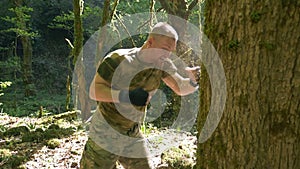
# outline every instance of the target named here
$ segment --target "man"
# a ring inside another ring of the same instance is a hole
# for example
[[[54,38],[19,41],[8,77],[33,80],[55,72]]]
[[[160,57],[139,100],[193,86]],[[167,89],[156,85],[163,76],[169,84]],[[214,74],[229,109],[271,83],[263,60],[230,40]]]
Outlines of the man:
[[[115,167],[117,161],[122,164],[124,168],[137,169],[144,169],[151,168],[147,158],[147,151],[144,144],[140,130],[140,126],[144,118],[147,105],[162,81],[168,86],[177,94],[182,96],[192,93],[198,89],[194,74],[200,67],[186,68],[189,78],[185,78],[178,74],[175,66],[169,58],[176,47],[178,36],[174,28],[167,23],[161,22],[154,26],[147,40],[141,48],[121,49],[114,51],[107,55],[99,66],[90,87],[90,97],[98,102],[98,109],[94,115],[91,123],[89,137],[84,150],[80,164],[82,169],[90,169],[94,168],[103,169],[110,169]]]

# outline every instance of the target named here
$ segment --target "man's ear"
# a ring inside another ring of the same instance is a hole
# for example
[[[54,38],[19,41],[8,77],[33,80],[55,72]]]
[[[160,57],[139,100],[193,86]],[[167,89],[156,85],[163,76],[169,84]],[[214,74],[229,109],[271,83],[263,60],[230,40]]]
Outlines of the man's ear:
[[[151,47],[153,43],[153,39],[154,41],[153,37],[149,37],[148,41],[147,42],[147,47]]]

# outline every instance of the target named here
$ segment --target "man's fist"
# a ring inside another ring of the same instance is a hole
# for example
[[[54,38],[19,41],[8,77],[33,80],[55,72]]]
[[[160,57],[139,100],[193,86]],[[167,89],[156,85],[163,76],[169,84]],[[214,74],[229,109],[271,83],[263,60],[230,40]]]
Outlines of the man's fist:
[[[121,90],[119,94],[119,101],[122,102],[126,103],[130,103],[137,106],[145,106],[148,100],[149,93],[141,88],[136,88],[136,89],[128,91],[129,90]]]
[[[189,77],[192,81],[197,81],[195,82],[199,81],[200,75],[200,67],[198,66],[194,66],[196,67],[186,67],[185,69]]]

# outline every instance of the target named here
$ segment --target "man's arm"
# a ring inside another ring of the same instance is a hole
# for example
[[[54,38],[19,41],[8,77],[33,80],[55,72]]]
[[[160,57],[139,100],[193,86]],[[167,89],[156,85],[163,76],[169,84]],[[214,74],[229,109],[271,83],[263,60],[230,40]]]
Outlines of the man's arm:
[[[115,90],[111,88],[111,84],[109,83],[98,74],[96,74],[90,86],[90,90],[89,94],[91,99],[98,101],[104,102],[108,102],[121,103],[119,102],[126,103],[130,103],[137,106],[145,106],[149,101],[149,93],[143,89],[141,88],[137,88],[132,90],[126,91],[128,90]]]
[[[106,102],[114,102],[118,103],[119,101],[119,95],[120,91],[118,90],[113,90],[111,87],[110,83],[109,83],[105,80],[97,73],[96,74],[90,86],[90,89],[89,94],[90,98],[97,101]]]
[[[181,74],[175,73],[174,75],[170,75],[162,79],[166,84],[168,86],[177,94],[181,96],[187,95],[192,93],[196,91],[198,88],[197,81],[195,77],[195,75],[199,70],[201,68],[197,67],[192,67],[194,68],[186,68],[186,70],[189,76],[189,78],[185,78],[180,75]]]
[[[175,75],[169,76],[168,76],[162,79],[166,84],[168,86],[178,95],[183,96],[190,94],[194,92],[198,89],[198,86],[195,86],[191,85],[190,80],[192,79],[188,78],[184,78],[180,75],[177,73],[173,74]]]

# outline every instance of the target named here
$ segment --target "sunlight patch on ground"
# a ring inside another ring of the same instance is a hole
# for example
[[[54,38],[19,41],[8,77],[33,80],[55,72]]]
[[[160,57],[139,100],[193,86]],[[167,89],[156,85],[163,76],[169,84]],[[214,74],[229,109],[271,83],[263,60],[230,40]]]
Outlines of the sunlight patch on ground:
[[[66,121],[59,125],[64,127],[73,126],[77,126],[77,130],[72,134],[59,138],[55,138],[47,140],[28,142],[22,142],[21,136],[0,137],[0,144],[2,152],[8,154],[16,155],[18,158],[25,159],[25,162],[18,168],[40,169],[44,168],[51,169],[67,169],[78,168],[80,160],[88,135],[84,129],[83,131],[84,126],[77,121]],[[181,168],[191,168],[195,165],[196,157],[195,158],[196,151],[197,137],[188,132],[180,132],[169,129],[161,129],[154,128],[148,129],[146,135],[148,142],[148,147],[151,152],[161,152],[150,158],[152,164],[157,168],[166,168],[170,169]],[[42,127],[42,125],[50,126],[40,122],[46,119],[40,118],[34,118],[26,117],[22,118],[9,116],[5,114],[0,114],[0,130],[8,130],[13,127],[22,126],[27,126],[32,131]],[[6,165],[4,160],[0,161],[0,167]],[[122,169],[122,165],[118,165],[117,169]],[[54,145],[50,146],[50,141],[53,141]],[[174,145],[171,147],[168,145]]]

